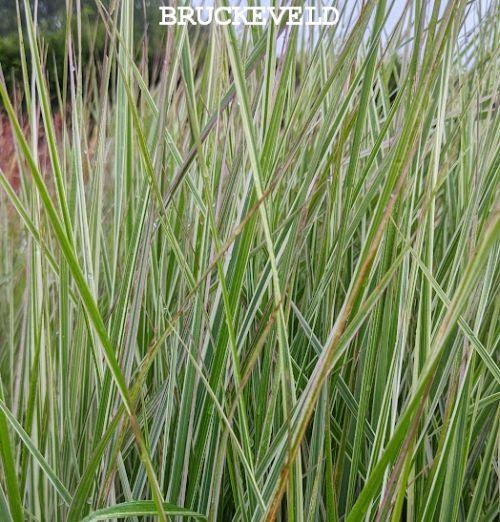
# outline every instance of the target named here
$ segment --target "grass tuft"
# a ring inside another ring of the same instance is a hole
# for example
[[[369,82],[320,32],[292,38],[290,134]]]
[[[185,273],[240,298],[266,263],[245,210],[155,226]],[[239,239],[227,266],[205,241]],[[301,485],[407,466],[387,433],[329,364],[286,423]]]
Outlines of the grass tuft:
[[[75,520],[142,519],[338,521],[381,520],[493,520],[498,517],[499,343],[500,230],[499,5],[478,0],[392,2],[368,0],[358,7],[347,1],[341,13],[342,24],[309,33],[295,26],[212,27],[198,32],[179,26],[167,28],[157,62],[137,40],[134,2],[96,3],[107,52],[92,60],[83,45],[81,2],[67,2],[65,63],[52,68],[32,4],[26,0],[16,9],[22,79],[17,85],[0,76],[1,122],[10,141],[0,166],[0,520]]]

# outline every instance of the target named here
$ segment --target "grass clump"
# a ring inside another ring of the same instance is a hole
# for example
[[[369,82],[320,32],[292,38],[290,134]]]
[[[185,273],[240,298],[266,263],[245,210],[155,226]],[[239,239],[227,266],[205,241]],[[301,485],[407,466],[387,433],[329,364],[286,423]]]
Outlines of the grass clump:
[[[162,63],[153,64],[136,44],[133,1],[98,7],[106,50],[102,61],[82,58],[80,2],[68,2],[64,63],[54,88],[41,33],[26,0],[17,43],[24,77],[17,90],[1,80],[0,93],[13,138],[19,188],[11,188],[9,172],[1,171],[0,384],[0,519],[5,520],[97,520],[146,517],[222,520],[495,520],[500,496],[495,461],[500,414],[498,352],[499,220],[498,6],[460,0],[407,2],[394,25],[393,2],[368,0],[359,10],[348,5],[340,15],[345,24],[310,35],[296,27],[213,27],[199,34],[178,26],[167,29]]]

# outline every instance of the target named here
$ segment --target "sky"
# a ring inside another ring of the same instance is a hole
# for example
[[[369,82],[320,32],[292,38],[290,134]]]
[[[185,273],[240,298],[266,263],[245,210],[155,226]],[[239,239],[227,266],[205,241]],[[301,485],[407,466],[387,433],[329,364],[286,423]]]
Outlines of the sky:
[[[403,12],[408,0],[387,0],[387,5],[391,7],[386,24],[386,29],[390,32],[394,27]],[[470,7],[466,21],[466,27],[472,27],[477,21],[478,6],[483,12],[496,0],[475,0],[470,3]],[[341,12],[344,7],[347,14],[354,9],[359,10],[363,4],[363,0],[324,0],[323,4],[337,7]],[[192,5],[202,5],[213,6],[215,0],[193,0]],[[248,5],[247,0],[228,0],[233,5]],[[254,0],[253,5],[270,5],[271,0]],[[447,0],[442,0],[442,5],[441,12],[447,4]],[[316,0],[311,0],[308,5],[317,5]],[[430,4],[433,5],[435,0],[431,0]]]

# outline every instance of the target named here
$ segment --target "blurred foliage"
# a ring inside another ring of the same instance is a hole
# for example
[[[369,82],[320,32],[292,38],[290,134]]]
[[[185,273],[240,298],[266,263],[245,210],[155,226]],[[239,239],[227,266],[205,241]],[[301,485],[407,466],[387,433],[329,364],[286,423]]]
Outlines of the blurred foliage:
[[[47,66],[51,83],[55,81],[56,74],[61,79],[66,54],[65,50],[66,8],[66,0],[38,0],[37,21],[45,46]],[[0,62],[3,73],[9,85],[21,81],[21,65],[16,7],[16,0],[0,0]],[[159,44],[164,33],[158,24],[159,20],[159,13],[158,6],[166,3],[161,0],[134,0],[135,10],[134,20],[136,41],[139,42],[144,36],[147,28],[148,42],[148,53],[151,59],[155,51],[161,48]],[[81,1],[82,19],[82,55],[83,63],[87,63],[91,56],[100,57],[103,53],[105,42],[105,31],[104,26],[100,21],[95,2],[91,0]],[[22,22],[24,25],[24,17],[23,0],[19,0]],[[103,4],[107,7],[115,2],[108,0],[103,0]],[[36,0],[30,0],[30,4],[33,8]],[[76,0],[73,0],[73,10],[76,10]]]

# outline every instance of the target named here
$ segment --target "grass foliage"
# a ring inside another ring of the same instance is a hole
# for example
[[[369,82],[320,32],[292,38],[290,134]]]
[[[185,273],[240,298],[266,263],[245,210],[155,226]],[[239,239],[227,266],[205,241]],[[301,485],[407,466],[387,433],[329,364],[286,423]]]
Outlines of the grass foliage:
[[[107,42],[103,61],[83,59],[80,2],[69,1],[63,73],[53,82],[54,68],[28,3],[18,23],[23,82],[17,91],[0,81],[0,94],[13,130],[20,186],[14,191],[5,172],[0,174],[0,520],[207,519],[211,520],[488,521],[498,517],[499,343],[500,230],[499,13],[497,2],[408,0],[397,23],[388,22],[394,1],[370,0],[342,12],[344,24],[309,35],[295,27],[214,27],[198,34],[180,26],[167,29],[162,63],[152,63],[135,38],[133,1],[113,2],[109,10],[98,4]],[[51,162],[45,169],[38,160],[42,141]]]

